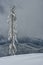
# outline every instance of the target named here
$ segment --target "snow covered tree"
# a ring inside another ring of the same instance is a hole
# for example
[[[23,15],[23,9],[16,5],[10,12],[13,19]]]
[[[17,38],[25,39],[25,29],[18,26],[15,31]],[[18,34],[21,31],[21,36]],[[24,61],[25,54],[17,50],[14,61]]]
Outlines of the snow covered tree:
[[[9,54],[14,55],[15,54],[17,50],[15,45],[15,41],[18,42],[16,36],[17,33],[16,28],[16,13],[15,6],[13,6],[10,11],[9,19],[8,23],[9,21],[9,35],[8,40],[12,42],[10,43],[9,48]]]

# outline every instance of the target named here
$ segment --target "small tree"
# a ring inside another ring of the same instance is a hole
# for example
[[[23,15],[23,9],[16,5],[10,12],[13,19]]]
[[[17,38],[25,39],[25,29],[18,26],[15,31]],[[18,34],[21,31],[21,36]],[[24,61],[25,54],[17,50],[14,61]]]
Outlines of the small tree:
[[[10,43],[9,48],[9,54],[14,55],[15,54],[17,50],[15,44],[15,40],[17,43],[16,33],[17,35],[16,26],[16,13],[15,6],[13,6],[10,11],[9,20],[9,28],[10,26],[9,31],[9,35],[8,40],[12,42]]]

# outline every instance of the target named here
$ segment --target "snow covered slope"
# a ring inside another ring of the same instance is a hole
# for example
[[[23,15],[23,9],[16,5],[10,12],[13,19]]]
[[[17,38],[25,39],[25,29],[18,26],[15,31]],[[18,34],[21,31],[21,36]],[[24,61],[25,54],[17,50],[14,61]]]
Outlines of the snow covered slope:
[[[11,56],[5,57],[0,58],[0,65],[43,65],[43,53],[37,53],[35,54],[30,54],[18,55]]]

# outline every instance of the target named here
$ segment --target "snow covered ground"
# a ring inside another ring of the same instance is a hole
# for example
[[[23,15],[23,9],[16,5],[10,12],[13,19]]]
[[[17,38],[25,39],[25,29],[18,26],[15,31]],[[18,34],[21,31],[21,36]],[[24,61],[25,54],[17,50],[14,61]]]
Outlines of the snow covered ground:
[[[5,57],[0,57],[0,65],[43,65],[43,53],[37,53],[35,54],[30,54],[18,55],[11,56]]]

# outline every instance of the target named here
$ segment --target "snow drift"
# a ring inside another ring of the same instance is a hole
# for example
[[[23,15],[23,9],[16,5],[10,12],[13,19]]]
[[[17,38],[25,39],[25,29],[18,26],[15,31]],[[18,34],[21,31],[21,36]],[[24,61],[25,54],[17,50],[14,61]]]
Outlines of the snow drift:
[[[43,65],[43,53],[37,53],[35,54],[30,54],[18,55],[11,56],[5,57],[0,58],[0,65]]]

